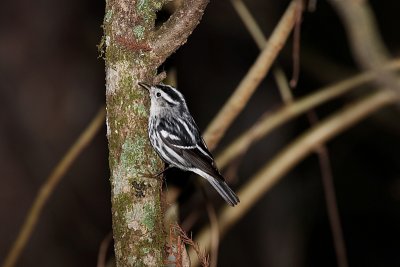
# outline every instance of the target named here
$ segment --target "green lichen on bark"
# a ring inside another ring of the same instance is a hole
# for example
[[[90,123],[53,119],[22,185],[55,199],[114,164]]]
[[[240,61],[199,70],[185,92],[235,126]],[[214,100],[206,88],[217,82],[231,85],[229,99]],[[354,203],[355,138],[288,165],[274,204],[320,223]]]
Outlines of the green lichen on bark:
[[[104,34],[102,41],[106,64],[107,135],[109,143],[109,160],[111,176],[110,180],[112,187],[112,206],[113,228],[117,266],[162,266],[162,257],[164,234],[162,224],[161,195],[161,181],[153,178],[147,178],[144,174],[157,173],[162,167],[162,163],[150,145],[147,134],[149,99],[145,92],[138,87],[137,82],[149,80],[156,74],[156,66],[149,61],[149,53],[145,39],[154,28],[156,13],[162,6],[165,1],[147,0],[107,0],[103,24]]]

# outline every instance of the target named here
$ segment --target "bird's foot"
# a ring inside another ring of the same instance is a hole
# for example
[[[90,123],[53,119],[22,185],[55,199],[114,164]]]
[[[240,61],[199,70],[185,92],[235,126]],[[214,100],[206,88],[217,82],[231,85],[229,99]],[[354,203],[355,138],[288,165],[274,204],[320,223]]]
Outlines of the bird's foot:
[[[144,172],[145,173],[138,173],[142,176],[148,178],[159,179],[167,170],[171,168],[169,165],[168,167],[164,168],[165,169],[155,174],[148,173]]]

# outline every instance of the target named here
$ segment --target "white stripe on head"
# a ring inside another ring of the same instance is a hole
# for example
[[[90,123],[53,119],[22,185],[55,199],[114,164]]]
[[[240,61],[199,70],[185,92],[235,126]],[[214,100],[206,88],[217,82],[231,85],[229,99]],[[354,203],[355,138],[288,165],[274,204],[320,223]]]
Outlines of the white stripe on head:
[[[173,97],[177,97],[176,96],[180,99],[174,101],[178,101],[186,103],[185,102],[185,100],[182,94],[178,89],[173,87],[174,86],[168,85],[161,84],[163,85],[161,86],[164,86],[164,89],[161,90],[166,91],[164,92],[168,93],[176,95]],[[168,88],[168,90],[165,89],[166,88]]]
[[[179,104],[179,102],[174,100],[167,94],[161,90],[160,91],[161,93],[163,98],[168,102],[175,104]]]

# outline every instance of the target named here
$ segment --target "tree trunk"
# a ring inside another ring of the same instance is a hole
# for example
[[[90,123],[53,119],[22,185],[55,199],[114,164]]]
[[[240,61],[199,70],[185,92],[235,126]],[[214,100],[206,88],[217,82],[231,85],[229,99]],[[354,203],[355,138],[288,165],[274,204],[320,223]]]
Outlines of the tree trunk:
[[[181,45],[185,43],[187,38],[198,24],[207,5],[209,0],[183,0],[180,6],[160,28],[155,29],[156,12],[160,10],[166,0],[108,0],[103,24],[104,30],[104,36],[100,46],[105,51],[106,71],[107,136],[109,143],[109,161],[111,177],[113,232],[117,266],[162,266],[163,256],[164,234],[162,225],[163,217],[161,206],[161,180],[146,177],[161,170],[163,164],[150,145],[147,135],[147,127],[149,111],[149,96],[138,86],[138,82],[144,81],[156,84],[161,79],[157,75],[157,69],[160,64]]]
[[[109,162],[111,175],[113,232],[115,244],[115,251],[117,266],[161,266],[164,241],[164,236],[162,224],[161,197],[162,180],[151,178],[146,178],[144,174],[157,173],[162,167],[162,163],[151,147],[147,135],[147,128],[149,104],[149,99],[145,92],[138,87],[137,82],[151,80],[156,74],[156,67],[149,62],[149,49],[143,41],[153,28],[157,10],[162,6],[162,1],[138,1],[118,0],[108,0],[106,6],[106,14],[104,20],[104,38],[106,66],[107,135],[109,143]]]

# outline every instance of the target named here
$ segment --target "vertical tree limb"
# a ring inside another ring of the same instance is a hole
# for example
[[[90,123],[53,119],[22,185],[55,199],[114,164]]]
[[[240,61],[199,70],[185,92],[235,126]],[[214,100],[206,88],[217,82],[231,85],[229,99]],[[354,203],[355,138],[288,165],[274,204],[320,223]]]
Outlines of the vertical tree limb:
[[[163,257],[164,235],[162,224],[161,193],[162,184],[160,180],[144,177],[143,173],[154,173],[162,168],[162,163],[153,150],[149,143],[147,136],[147,122],[149,101],[145,94],[137,87],[137,82],[152,79],[156,74],[156,69],[149,59],[149,48],[145,38],[153,29],[157,11],[161,8],[163,1],[138,1],[134,6],[130,0],[115,0],[107,2],[104,23],[106,74],[107,133],[109,152],[110,173],[114,246],[117,266],[161,266]]]
[[[140,81],[154,81],[158,79],[157,68],[170,54],[183,44],[198,23],[208,1],[200,0],[186,0],[160,29],[155,29],[156,12],[160,10],[166,0],[133,1],[129,0],[107,0],[104,21],[104,35],[103,42],[105,46],[106,77],[107,127],[107,135],[109,143],[109,162],[111,175],[113,231],[117,266],[162,266],[164,239],[165,235],[162,226],[161,181],[153,178],[147,178],[145,174],[155,173],[162,168],[162,163],[150,145],[147,135],[147,130],[149,102],[148,97],[137,85]]]

